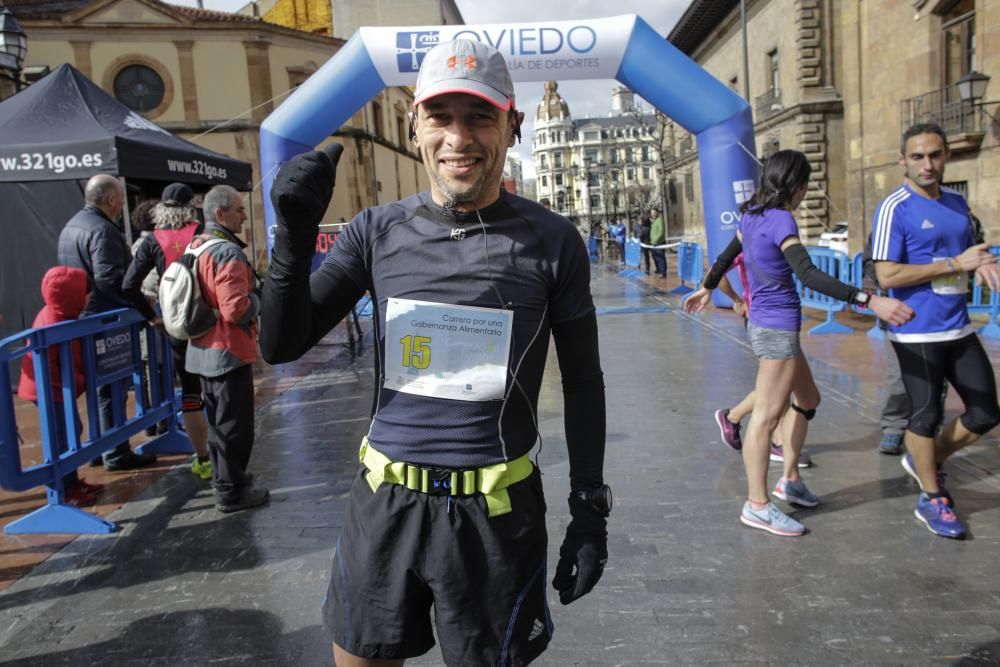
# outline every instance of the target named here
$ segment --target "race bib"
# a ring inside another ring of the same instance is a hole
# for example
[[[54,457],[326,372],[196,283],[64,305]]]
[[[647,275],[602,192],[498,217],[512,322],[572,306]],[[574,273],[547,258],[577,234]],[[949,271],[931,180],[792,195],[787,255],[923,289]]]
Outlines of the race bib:
[[[469,401],[499,400],[504,397],[508,367],[513,311],[401,299],[389,298],[386,313],[385,362],[385,387],[401,392],[433,397]]]
[[[946,295],[953,295],[966,294],[968,289],[968,273],[964,271],[957,274],[952,274],[934,279],[931,283],[932,290],[935,294]],[[945,258],[934,258],[935,262],[945,261]]]

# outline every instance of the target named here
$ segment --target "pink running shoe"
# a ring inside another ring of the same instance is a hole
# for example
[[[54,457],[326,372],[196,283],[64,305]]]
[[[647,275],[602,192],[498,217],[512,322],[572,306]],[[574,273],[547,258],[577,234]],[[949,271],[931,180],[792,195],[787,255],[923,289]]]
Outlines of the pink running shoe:
[[[720,409],[715,412],[715,420],[720,430],[720,434],[724,443],[734,450],[738,451],[742,449],[741,431],[741,425],[738,423],[733,423],[728,420],[729,409]]]

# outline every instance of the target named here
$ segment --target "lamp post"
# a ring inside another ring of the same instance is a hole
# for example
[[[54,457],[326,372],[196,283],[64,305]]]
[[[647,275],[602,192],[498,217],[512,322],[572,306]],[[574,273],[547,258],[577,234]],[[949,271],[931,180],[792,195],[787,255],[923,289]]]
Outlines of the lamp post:
[[[963,102],[968,102],[974,108],[979,110],[981,114],[986,116],[995,124],[1000,125],[1000,120],[985,110],[985,106],[1000,104],[1000,100],[984,102],[980,101],[985,95],[986,89],[990,80],[989,76],[973,70],[962,77],[957,83],[960,97]]]
[[[585,217],[588,231],[592,226],[592,214],[590,206],[590,175],[592,162],[591,157],[583,157],[583,164],[582,171],[579,164],[574,164],[571,168],[575,182],[582,176],[584,180],[584,184],[580,198],[582,202],[581,208],[584,214],[579,217]]]
[[[21,90],[20,74],[27,48],[27,37],[9,8],[3,6],[0,10],[0,69],[12,71],[13,75],[2,76],[8,80],[13,81],[15,94]]]

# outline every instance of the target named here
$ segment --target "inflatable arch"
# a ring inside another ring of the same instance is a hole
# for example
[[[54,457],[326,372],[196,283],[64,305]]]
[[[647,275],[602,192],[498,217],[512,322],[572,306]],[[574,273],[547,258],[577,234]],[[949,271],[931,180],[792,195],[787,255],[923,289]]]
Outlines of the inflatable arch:
[[[649,24],[635,14],[601,19],[509,24],[363,28],[264,121],[261,130],[261,163],[269,253],[272,247],[275,216],[270,201],[270,186],[278,166],[297,154],[314,149],[385,87],[414,84],[423,54],[441,42],[463,37],[487,42],[505,54],[514,81],[530,81],[615,78],[696,136],[699,154],[708,256],[717,257],[735,233],[738,205],[752,194],[757,176],[751,110],[745,101],[660,36]]]

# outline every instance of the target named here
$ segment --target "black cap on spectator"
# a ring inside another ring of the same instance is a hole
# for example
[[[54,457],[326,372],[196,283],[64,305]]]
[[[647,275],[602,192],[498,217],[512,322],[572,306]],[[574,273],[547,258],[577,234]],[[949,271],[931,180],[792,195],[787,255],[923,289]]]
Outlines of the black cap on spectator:
[[[161,199],[164,205],[170,207],[181,207],[190,205],[194,198],[194,194],[192,190],[188,185],[181,183],[172,183],[164,188]]]

